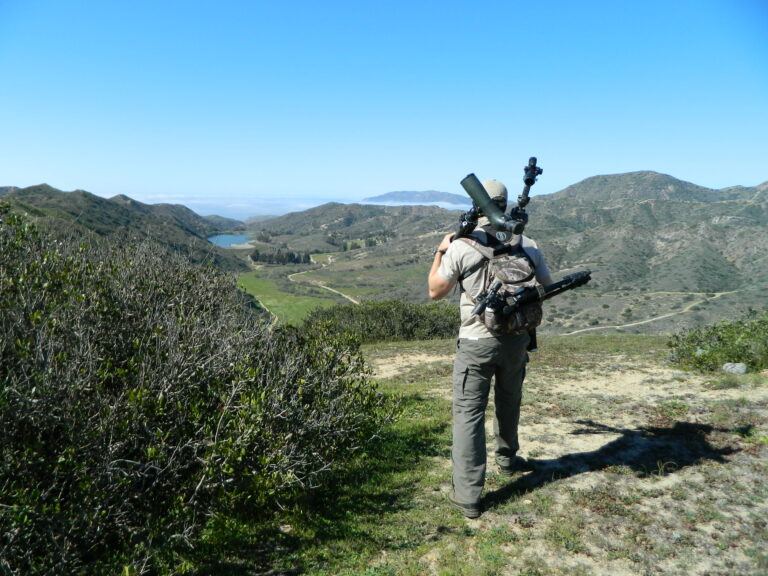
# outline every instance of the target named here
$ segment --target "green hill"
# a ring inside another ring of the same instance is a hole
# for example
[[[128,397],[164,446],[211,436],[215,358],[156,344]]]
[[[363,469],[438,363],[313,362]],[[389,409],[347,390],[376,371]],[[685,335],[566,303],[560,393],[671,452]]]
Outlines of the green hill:
[[[121,195],[106,199],[82,190],[64,192],[45,184],[23,188],[7,188],[2,197],[14,210],[26,213],[35,218],[41,226],[66,236],[76,230],[81,232],[92,233],[99,237],[125,235],[134,238],[149,238],[176,251],[186,254],[195,262],[210,261],[223,269],[238,270],[245,268],[243,262],[231,252],[214,247],[207,241],[207,237],[218,232],[231,229],[233,220],[201,217],[185,206],[168,204],[149,205]]]
[[[535,196],[529,205],[530,223],[526,233],[540,244],[555,275],[579,268],[591,268],[594,282],[570,296],[549,302],[546,329],[560,333],[581,329],[597,330],[622,324],[632,331],[667,331],[729,317],[751,307],[765,307],[764,287],[768,277],[768,184],[713,190],[652,171],[591,177],[554,194]],[[460,212],[425,206],[393,207],[328,204],[251,226],[252,232],[266,232],[271,236],[265,245],[284,245],[291,249],[334,252],[324,266],[303,274],[301,280],[319,282],[358,299],[385,299],[394,297],[417,301],[426,301],[425,278],[432,259],[431,252],[442,235],[455,229]]]
[[[292,213],[251,224],[250,230],[254,232],[263,231],[271,236],[270,244],[285,243],[290,249],[304,251],[335,252],[356,245],[366,246],[385,245],[398,238],[411,238],[428,230],[445,227],[446,222],[456,218],[459,213],[445,210],[441,208],[429,206],[399,206],[395,207],[358,204],[328,203],[305,211]]]
[[[717,202],[725,200],[745,199],[753,189],[744,187],[733,187],[720,190],[715,190],[677,179],[671,176],[651,171],[639,171],[622,174],[602,175],[590,177],[551,195],[552,200],[564,197],[581,202],[599,202],[629,200],[667,200],[709,202]]]

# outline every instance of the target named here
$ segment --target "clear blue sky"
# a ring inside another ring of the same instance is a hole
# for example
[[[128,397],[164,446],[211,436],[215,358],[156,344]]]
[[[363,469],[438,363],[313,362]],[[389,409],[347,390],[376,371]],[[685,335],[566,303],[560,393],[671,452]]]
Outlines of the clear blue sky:
[[[514,192],[528,156],[537,155],[545,170],[536,191],[553,192],[590,175],[651,169],[707,186],[754,185],[768,179],[768,0],[594,2],[556,1],[497,2],[291,1],[256,2],[0,0],[0,185],[26,186],[43,181],[62,189],[82,188],[104,196],[123,193],[143,201],[181,201],[200,211],[271,212],[278,205],[297,207],[330,199],[353,200],[389,191],[434,189],[462,193],[458,181],[468,172],[506,180]]]

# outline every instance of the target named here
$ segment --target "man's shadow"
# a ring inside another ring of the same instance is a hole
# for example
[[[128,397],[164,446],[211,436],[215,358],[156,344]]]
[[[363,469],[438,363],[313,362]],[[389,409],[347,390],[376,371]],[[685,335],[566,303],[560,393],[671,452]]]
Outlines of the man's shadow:
[[[613,427],[590,420],[579,420],[575,422],[583,426],[570,434],[622,434],[618,438],[593,451],[570,454],[551,459],[528,459],[534,470],[485,495],[484,504],[487,509],[553,481],[574,476],[584,472],[600,470],[610,467],[628,467],[639,477],[670,474],[689,466],[698,464],[704,461],[727,462],[725,456],[738,452],[738,448],[729,447],[717,448],[709,442],[708,435],[713,432],[734,432],[705,424],[685,422],[676,422],[670,427],[650,426],[631,429]]]

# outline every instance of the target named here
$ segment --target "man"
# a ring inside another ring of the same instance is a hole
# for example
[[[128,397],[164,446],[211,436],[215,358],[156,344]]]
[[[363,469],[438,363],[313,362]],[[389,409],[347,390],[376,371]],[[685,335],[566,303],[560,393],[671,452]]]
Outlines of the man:
[[[475,299],[484,287],[487,265],[480,265],[484,257],[466,241],[452,241],[453,234],[447,234],[438,246],[428,278],[429,297],[434,300],[443,298],[460,282],[462,289],[460,308],[461,323],[453,372],[453,489],[448,499],[467,517],[475,518],[481,515],[480,501],[486,473],[485,416],[491,380],[494,376],[495,413],[494,430],[496,444],[495,459],[502,473],[508,475],[528,468],[525,460],[518,456],[518,425],[523,382],[530,338],[528,332],[497,336],[489,331],[480,317],[471,313]],[[534,241],[523,235],[522,248],[534,265],[536,282],[546,286],[553,282],[541,252]],[[507,188],[495,179],[483,183],[489,195],[502,209],[506,210]],[[487,242],[483,228],[491,223],[482,216],[472,237]]]

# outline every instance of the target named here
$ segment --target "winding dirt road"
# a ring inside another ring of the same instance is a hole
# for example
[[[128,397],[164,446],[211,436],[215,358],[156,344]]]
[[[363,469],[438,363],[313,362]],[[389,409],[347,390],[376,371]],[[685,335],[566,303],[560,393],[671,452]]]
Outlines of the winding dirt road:
[[[694,307],[709,301],[717,299],[725,295],[735,293],[742,290],[734,290],[734,291],[714,293],[713,297],[707,297],[702,300],[693,302],[682,309],[678,311],[665,314],[651,318],[620,325],[597,326],[581,329],[563,334],[569,336],[591,331],[609,329],[618,329],[641,325],[689,312]]]
[[[287,276],[288,280],[298,284],[305,283],[313,285],[336,294],[344,298],[354,304],[358,305],[361,303],[354,298],[335,289],[327,286],[323,283],[317,280],[308,279],[306,283],[295,279],[297,277],[311,271],[306,269],[305,271],[294,273]],[[323,268],[327,267],[328,263],[320,263],[321,267]],[[312,255],[309,256],[312,263],[317,263],[314,259]]]

